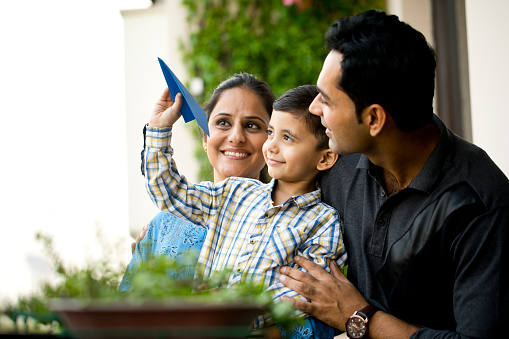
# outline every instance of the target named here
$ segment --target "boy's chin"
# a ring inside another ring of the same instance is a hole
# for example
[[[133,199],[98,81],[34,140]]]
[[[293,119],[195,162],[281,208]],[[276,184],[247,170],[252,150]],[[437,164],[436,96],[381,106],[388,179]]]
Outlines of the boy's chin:
[[[268,171],[267,171],[270,177],[276,179],[277,179],[277,175],[278,176],[276,171],[270,169],[272,168],[268,167]]]

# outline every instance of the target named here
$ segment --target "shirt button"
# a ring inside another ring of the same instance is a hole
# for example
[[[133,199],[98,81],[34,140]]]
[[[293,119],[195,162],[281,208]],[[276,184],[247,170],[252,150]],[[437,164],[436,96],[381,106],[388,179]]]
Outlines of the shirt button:
[[[378,220],[378,225],[381,227],[385,226],[385,221],[383,219],[379,219],[381,220]]]
[[[238,268],[237,271],[237,273],[241,273],[242,269],[241,271],[241,268]]]
[[[255,244],[255,240],[250,240],[251,245],[252,244]]]
[[[382,197],[385,197],[386,195],[385,191],[382,191],[381,194]]]

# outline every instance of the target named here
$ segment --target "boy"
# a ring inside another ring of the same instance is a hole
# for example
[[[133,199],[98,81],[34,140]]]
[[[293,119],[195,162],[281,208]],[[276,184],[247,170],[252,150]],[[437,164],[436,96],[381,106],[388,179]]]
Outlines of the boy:
[[[318,93],[316,86],[305,85],[288,91],[275,101],[268,129],[268,138],[263,147],[263,151],[269,173],[273,179],[270,183],[264,184],[257,180],[233,177],[215,184],[211,182],[192,184],[179,174],[172,156],[174,150],[170,147],[171,127],[180,116],[181,96],[177,94],[175,104],[168,95],[160,100],[171,103],[167,109],[153,112],[146,134],[145,168],[147,189],[152,199],[161,210],[167,211],[209,229],[198,262],[198,275],[205,279],[217,271],[232,269],[227,282],[228,287],[245,280],[265,284],[276,301],[283,295],[295,298],[303,298],[279,282],[279,266],[284,265],[295,266],[292,258],[296,255],[304,256],[328,270],[328,259],[337,260],[339,267],[343,266],[346,254],[343,244],[341,226],[337,212],[320,201],[320,190],[316,188],[317,174],[333,166],[338,157],[328,147],[328,138],[319,118],[311,114],[308,109],[310,104]]]

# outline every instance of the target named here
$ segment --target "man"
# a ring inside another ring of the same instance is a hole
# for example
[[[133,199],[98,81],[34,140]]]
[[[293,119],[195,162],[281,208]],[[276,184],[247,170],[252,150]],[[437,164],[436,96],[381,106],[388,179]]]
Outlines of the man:
[[[454,135],[432,111],[434,90],[435,56],[422,34],[393,16],[374,10],[353,17],[340,19],[330,27],[326,35],[326,45],[330,51],[325,61],[317,83],[320,93],[309,108],[311,112],[322,117],[332,151],[342,155],[336,164],[321,180],[324,201],[337,209],[343,219],[345,244],[349,259],[347,278],[332,264],[332,276],[305,259],[295,259],[309,274],[287,267],[281,269],[283,284],[308,298],[312,302],[292,301],[295,306],[329,324],[355,338],[498,338],[508,336],[502,329],[503,323],[509,321],[509,181],[484,151]]]

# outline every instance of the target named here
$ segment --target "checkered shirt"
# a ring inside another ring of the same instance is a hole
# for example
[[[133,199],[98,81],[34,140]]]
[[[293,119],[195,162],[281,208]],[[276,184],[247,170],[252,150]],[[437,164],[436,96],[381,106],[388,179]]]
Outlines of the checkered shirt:
[[[273,206],[271,195],[276,180],[267,184],[251,179],[232,177],[218,183],[204,182],[197,184],[189,183],[184,176],[179,174],[175,162],[172,158],[173,150],[170,145],[171,137],[171,128],[153,128],[147,127],[145,140],[144,165],[147,189],[152,200],[161,210],[170,212],[191,222],[207,228],[207,235],[199,257],[198,274],[205,278],[209,277],[216,271],[227,269],[232,270],[227,282],[228,287],[243,281],[247,281],[264,284],[271,293],[276,301],[284,295],[296,298],[304,298],[279,282],[279,266],[286,265],[299,268],[292,260],[295,255],[306,257],[330,272],[328,259],[336,260],[341,269],[344,265],[346,254],[343,242],[341,221],[336,210],[320,201],[321,195],[319,190],[292,197],[279,206]]]

